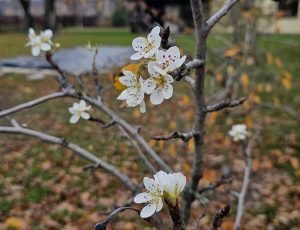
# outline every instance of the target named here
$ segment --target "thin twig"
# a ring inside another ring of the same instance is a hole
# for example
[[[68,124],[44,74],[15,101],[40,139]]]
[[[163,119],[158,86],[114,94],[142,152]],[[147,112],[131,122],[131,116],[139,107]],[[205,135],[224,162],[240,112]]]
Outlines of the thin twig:
[[[101,91],[101,87],[99,83],[98,74],[98,72],[96,64],[96,59],[98,52],[98,48],[95,48],[95,52],[93,57],[92,70],[92,75],[94,80],[96,95],[97,100],[101,100],[100,91]]]
[[[208,191],[217,189],[219,187],[224,184],[229,183],[234,179],[231,177],[229,178],[223,177],[214,183],[206,186],[198,190],[198,193],[201,194]]]
[[[247,97],[243,97],[236,100],[226,99],[222,101],[212,105],[208,105],[206,108],[206,112],[208,113],[221,110],[227,107],[235,107],[244,103],[247,99]]]
[[[208,34],[210,30],[214,27],[219,20],[227,14],[228,14],[230,10],[239,0],[227,0],[227,1],[223,6],[223,7],[219,9],[216,13],[207,20],[205,29],[205,33]]]
[[[201,133],[194,130],[191,131],[187,133],[183,133],[178,131],[174,131],[171,133],[167,135],[158,135],[153,137],[152,139],[157,140],[167,140],[176,139],[180,139],[185,142],[187,143],[190,139],[197,135],[201,135]]]
[[[241,221],[244,211],[244,207],[245,199],[249,184],[250,180],[251,171],[252,165],[252,161],[251,154],[255,144],[255,142],[259,135],[259,130],[257,130],[253,137],[248,142],[247,146],[244,146],[244,143],[242,143],[243,148],[245,157],[246,166],[244,170],[244,174],[242,187],[241,191],[238,195],[238,199],[237,214],[234,225],[234,230],[235,230],[239,229]]]
[[[60,138],[46,134],[44,133],[29,129],[20,127],[12,127],[0,126],[0,133],[15,134],[21,134],[37,138],[38,139],[51,143],[60,145],[73,151],[81,157],[87,160],[92,162],[105,170],[109,172],[121,180],[130,190],[134,192],[137,188],[137,185],[134,184],[130,181],[132,180],[120,171],[114,166],[100,159],[88,151],[71,142],[68,141],[64,138]]]
[[[223,220],[229,213],[230,209],[230,205],[228,205],[223,208],[219,210],[218,211],[215,216],[213,220],[213,222],[210,228],[210,230],[218,230],[221,225]]]

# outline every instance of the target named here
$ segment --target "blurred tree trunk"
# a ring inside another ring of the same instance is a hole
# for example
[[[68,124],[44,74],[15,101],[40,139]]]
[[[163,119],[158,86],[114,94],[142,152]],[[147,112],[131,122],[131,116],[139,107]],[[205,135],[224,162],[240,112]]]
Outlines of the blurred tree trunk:
[[[56,20],[55,3],[57,1],[53,0],[45,0],[45,6],[44,23],[44,29],[50,29],[55,30],[56,26]]]
[[[33,28],[34,26],[33,22],[33,18],[30,12],[30,7],[31,1],[29,0],[19,0],[22,7],[24,11],[25,19],[25,26],[28,31],[29,28]]]
[[[211,13],[211,2],[213,1],[209,0],[203,0],[203,10],[205,18],[208,19]]]

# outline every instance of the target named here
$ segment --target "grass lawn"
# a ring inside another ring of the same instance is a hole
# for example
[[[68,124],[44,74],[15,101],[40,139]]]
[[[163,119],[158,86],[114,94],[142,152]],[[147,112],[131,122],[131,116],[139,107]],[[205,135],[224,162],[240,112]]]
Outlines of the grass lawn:
[[[212,114],[208,117],[205,141],[205,166],[203,184],[212,183],[221,176],[221,166],[229,167],[236,180],[232,183],[221,188],[221,194],[204,194],[211,202],[205,209],[209,217],[213,215],[218,204],[232,202],[232,215],[226,221],[229,227],[233,220],[235,209],[233,199],[223,195],[229,189],[240,190],[244,164],[243,157],[237,144],[232,143],[226,134],[231,125],[238,122],[246,123],[251,127],[256,122],[263,123],[262,135],[254,153],[253,177],[247,203],[245,220],[250,229],[264,229],[267,224],[272,224],[277,229],[290,229],[300,224],[291,214],[300,209],[299,196],[300,168],[300,135],[299,122],[283,110],[287,105],[300,115],[299,78],[300,35],[266,35],[260,37],[257,52],[262,56],[256,55],[255,64],[248,67],[246,72],[251,80],[238,91],[242,95],[249,95],[249,103],[238,108]],[[0,225],[11,217],[15,217],[30,229],[91,229],[92,225],[101,219],[116,205],[122,205],[131,195],[118,181],[101,170],[91,171],[84,171],[82,167],[88,163],[60,147],[42,143],[34,139],[21,136],[0,135]],[[43,131],[56,136],[66,136],[72,141],[94,153],[101,158],[116,165],[136,182],[140,182],[147,171],[144,165],[140,163],[135,151],[124,137],[120,136],[116,128],[102,129],[88,122],[82,121],[75,125],[68,124],[70,115],[66,109],[74,103],[73,99],[55,100],[13,116],[22,124],[27,124],[30,128]],[[147,101],[147,114],[141,116],[137,109],[125,108],[116,98],[118,93],[113,86],[113,72],[100,77],[103,85],[104,101],[133,124],[143,125],[142,134],[160,155],[177,169],[190,176],[190,164],[194,147],[191,142],[187,145],[174,141],[164,143],[151,140],[154,135],[171,132],[175,129],[186,131],[192,127],[194,114],[191,93],[186,84],[174,83],[174,97],[160,106],[151,106]],[[0,104],[0,108],[7,108],[57,90],[58,86],[52,77],[34,81],[28,81],[25,75],[10,74],[0,77]],[[61,43],[61,48],[66,48],[84,45],[89,42],[103,46],[113,45],[130,46],[133,38],[138,35],[129,34],[127,29],[89,29],[73,28],[59,31],[52,40]],[[229,48],[223,42],[231,42],[228,35],[213,34],[209,39],[207,82],[208,92],[215,82],[217,66],[213,60],[217,57],[223,60],[223,52]],[[19,33],[2,33],[0,37],[0,58],[12,57],[23,54],[29,55],[29,48],[24,46],[28,35]],[[127,214],[118,216],[114,221],[114,229],[139,229],[144,222],[138,222],[134,215]],[[178,45],[188,53],[193,53],[194,40],[192,35],[180,35],[175,37]],[[263,102],[270,102],[276,105],[277,109],[260,107]],[[267,64],[265,56],[268,52],[272,52],[272,62]],[[92,110],[93,116],[108,119],[99,112]],[[83,81],[91,88],[89,76],[84,76]],[[288,79],[288,83],[283,81],[283,75]],[[193,214],[196,218],[199,213],[194,210]],[[7,124],[2,118],[0,125]],[[222,74],[227,71],[224,67]]]

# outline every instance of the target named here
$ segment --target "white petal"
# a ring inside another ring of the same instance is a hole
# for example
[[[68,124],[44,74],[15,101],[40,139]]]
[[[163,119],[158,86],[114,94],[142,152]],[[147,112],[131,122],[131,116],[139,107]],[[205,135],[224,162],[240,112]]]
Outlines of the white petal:
[[[80,118],[80,117],[76,115],[72,115],[74,116],[71,116],[70,121],[70,123],[75,124],[73,123],[77,123]]]
[[[165,51],[161,50],[157,50],[159,51],[156,51],[155,55],[157,63],[161,64],[165,62],[166,58],[165,59],[166,55]]]
[[[163,208],[163,204],[162,199],[159,199],[157,203],[156,204],[156,212],[162,211],[160,210]]]
[[[144,57],[145,58],[149,58],[153,57],[156,51],[156,49],[152,49],[147,52],[145,52]]]
[[[40,47],[38,46],[33,46],[31,50],[33,56],[38,56],[40,53]]]
[[[29,34],[30,36],[34,36],[35,34],[35,32],[33,28],[29,28]]]
[[[153,203],[146,205],[141,211],[140,216],[143,218],[147,218],[151,216],[155,213],[156,209],[156,205]]]
[[[122,91],[120,95],[116,98],[119,100],[126,100],[134,96],[135,96],[135,95],[137,91],[137,89],[132,87],[131,87],[129,88],[128,88]]]
[[[171,76],[164,70],[166,69],[163,69],[159,66],[158,65],[154,65],[153,68],[153,69],[161,75],[164,76]]]
[[[155,36],[155,34],[159,35],[160,33],[160,26],[156,26],[151,30],[150,34],[154,34]]]
[[[46,51],[52,50],[51,49],[51,45],[48,43],[42,43],[41,46],[41,50]]]
[[[153,78],[150,78],[146,80],[145,81],[142,86],[142,90],[146,93],[149,94],[153,93],[154,89],[155,91],[156,86],[155,82]]]
[[[81,108],[87,107],[86,106],[86,102],[84,100],[80,100],[79,105]]]
[[[140,51],[134,54],[129,58],[132,60],[138,60],[142,58],[143,58],[144,54],[145,53]]]
[[[183,58],[177,59],[166,68],[166,71],[170,72],[173,71],[178,68],[182,66],[182,65],[185,61],[186,60],[186,56],[181,57]]]
[[[157,72],[154,67],[154,66],[158,66],[158,63],[154,61],[150,61],[148,64],[148,70],[149,74],[153,77],[158,77],[160,75],[159,72]]]
[[[162,93],[162,89],[161,87],[157,87],[159,88],[155,89],[153,93],[151,94],[150,99],[151,103],[155,105],[161,104],[163,102],[164,98],[163,94]]]
[[[169,48],[166,52],[167,57],[170,58],[175,59],[179,59],[180,57],[180,51],[178,47],[177,46],[173,46]]]
[[[137,80],[136,81],[136,76],[130,71],[124,70],[123,73],[125,75],[119,78],[120,83],[126,86],[132,86]]]
[[[51,39],[53,35],[53,34],[52,30],[48,29],[44,31],[43,34],[46,38]]]
[[[140,105],[140,111],[141,113],[145,113],[146,112],[146,108],[145,103],[143,100],[142,103]]]
[[[86,120],[90,119],[90,115],[86,112],[81,112],[81,114],[80,114],[82,118]]]
[[[69,108],[68,109],[71,114],[73,114],[75,113],[75,111],[73,107],[71,107]]]
[[[165,84],[163,89],[162,92],[163,95],[165,99],[168,99],[172,97],[173,93],[173,86],[170,84]]]
[[[145,176],[143,180],[145,188],[149,191],[154,191],[155,193],[156,189],[156,184],[154,180],[150,178],[146,177]]]
[[[148,46],[148,42],[147,42],[146,38],[142,37],[137,37],[139,38],[135,38],[132,42],[132,46],[135,51],[142,51]]]
[[[131,97],[127,99],[126,102],[127,103],[129,107],[134,107],[138,105],[139,104],[136,97]]]
[[[134,202],[139,204],[140,203],[144,203],[149,201],[152,200],[153,197],[148,193],[144,192],[145,193],[141,193],[135,196],[134,201]]]

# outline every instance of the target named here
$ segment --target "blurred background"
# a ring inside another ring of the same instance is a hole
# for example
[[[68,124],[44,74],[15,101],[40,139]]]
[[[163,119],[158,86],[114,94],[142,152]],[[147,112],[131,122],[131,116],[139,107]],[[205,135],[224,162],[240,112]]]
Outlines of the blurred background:
[[[245,166],[243,155],[239,145],[231,141],[227,134],[233,124],[244,122],[253,133],[255,127],[261,126],[261,135],[253,153],[253,171],[246,203],[242,229],[266,229],[271,230],[300,229],[300,96],[299,65],[300,49],[300,0],[273,1],[269,0],[241,0],[225,18],[214,28],[208,40],[206,75],[206,86],[207,102],[212,103],[221,98],[248,96],[248,100],[242,105],[234,109],[211,113],[207,118],[205,142],[205,165],[201,187],[213,183],[224,175],[234,176],[234,180],[212,192],[203,193],[203,198],[193,204],[192,222],[203,213],[207,214],[200,221],[200,229],[206,229],[217,209],[229,202],[232,207],[230,215],[223,224],[221,229],[232,229],[236,212],[236,198],[230,192],[240,190]],[[53,58],[64,70],[68,71],[75,85],[79,77],[87,89],[92,89],[91,73],[92,55],[85,47],[88,43],[99,46],[97,63],[103,88],[102,92],[105,103],[134,125],[142,125],[142,134],[153,148],[177,171],[181,171],[189,178],[194,148],[193,143],[185,144],[176,140],[168,142],[155,141],[150,138],[159,134],[166,134],[176,130],[185,131],[192,127],[194,118],[193,97],[188,87],[182,82],[174,83],[174,97],[159,106],[153,106],[147,102],[147,114],[141,115],[138,109],[129,108],[115,99],[123,88],[118,79],[122,68],[134,69],[129,60],[132,53],[131,43],[133,38],[147,34],[155,22],[171,28],[171,36],[184,54],[193,57],[195,43],[191,11],[188,1],[175,0],[0,0],[0,109],[4,109],[56,91],[59,87],[54,78],[55,74],[42,56],[31,58],[29,47],[25,47],[28,28],[33,27],[37,31],[48,28],[54,29],[53,41],[61,44]],[[0,134],[0,229],[91,229],[94,224],[105,217],[111,210],[127,201],[131,196],[130,192],[116,179],[102,170],[87,171],[83,169],[87,162],[65,149],[23,136]],[[22,125],[57,136],[65,136],[73,142],[89,150],[102,159],[114,164],[138,184],[149,173],[128,141],[113,127],[109,129],[95,129],[95,125],[82,121],[75,125],[69,125],[70,114],[67,109],[75,100],[61,98],[11,116]],[[119,215],[112,223],[110,229],[147,229],[148,224],[130,213]],[[224,0],[203,1],[206,19],[224,4]],[[102,114],[94,110],[93,116],[106,119]],[[0,125],[9,125],[5,119],[0,119]]]

